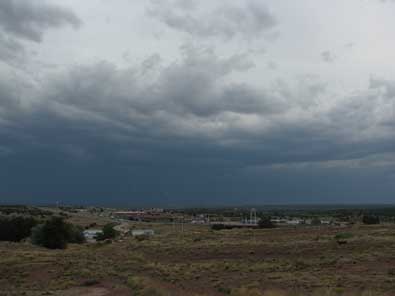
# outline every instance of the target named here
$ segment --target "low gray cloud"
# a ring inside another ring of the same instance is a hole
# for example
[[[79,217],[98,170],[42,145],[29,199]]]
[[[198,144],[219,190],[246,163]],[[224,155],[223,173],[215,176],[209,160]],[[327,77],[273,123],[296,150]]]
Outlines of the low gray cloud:
[[[43,1],[9,0],[4,0],[0,2],[0,26],[3,31],[18,37],[37,42],[40,42],[42,38],[43,32],[49,28],[56,28],[65,25],[70,25],[77,28],[81,25],[81,21],[71,10],[55,5],[47,3]]]
[[[77,29],[83,22],[69,9],[42,1],[12,0],[5,0],[0,2],[0,60],[6,63],[14,66],[21,65],[26,58],[26,53],[25,46],[21,41],[41,42],[45,31],[51,28],[58,28],[69,25]]]
[[[12,63],[23,58],[25,54],[25,50],[22,44],[15,39],[9,36],[4,34],[0,31],[0,59]]]
[[[224,2],[208,11],[206,10],[200,11],[198,5],[194,5],[193,1],[159,1],[153,0],[148,12],[152,16],[172,29],[186,33],[194,37],[201,38],[219,37],[224,40],[229,40],[238,37],[249,40],[261,37],[265,33],[269,32],[277,26],[277,20],[264,4],[260,1],[251,0],[236,4],[232,3]]]
[[[324,62],[331,63],[335,62],[336,58],[336,57],[331,51],[327,50],[328,51],[324,51],[321,53],[321,57]]]
[[[347,43],[343,46],[346,47],[344,48],[351,49],[355,47],[355,43],[351,42]]]

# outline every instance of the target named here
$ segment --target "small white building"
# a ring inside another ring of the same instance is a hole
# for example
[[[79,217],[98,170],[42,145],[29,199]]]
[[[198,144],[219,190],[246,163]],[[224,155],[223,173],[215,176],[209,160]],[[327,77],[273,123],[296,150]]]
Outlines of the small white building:
[[[155,230],[149,229],[135,229],[137,230],[132,230],[131,232],[132,236],[151,236],[155,234],[154,231]]]
[[[96,236],[103,233],[102,230],[96,229],[87,229],[89,230],[84,230],[83,233],[84,236],[87,241],[94,241],[96,240]]]
[[[302,220],[298,219],[290,219],[292,220],[287,220],[286,224],[287,223],[289,225],[297,225],[302,224]]]

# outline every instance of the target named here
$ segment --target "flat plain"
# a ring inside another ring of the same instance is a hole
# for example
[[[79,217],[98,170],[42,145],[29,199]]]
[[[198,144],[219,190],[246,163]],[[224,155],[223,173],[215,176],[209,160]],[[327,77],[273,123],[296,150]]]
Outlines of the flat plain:
[[[157,233],[150,238],[138,239],[128,236],[106,243],[88,243],[81,245],[71,245],[65,250],[50,250],[31,245],[28,241],[23,243],[0,242],[0,295],[83,295],[87,296],[132,295],[289,295],[395,295],[395,224],[385,224],[369,226],[358,224],[346,227],[326,226],[281,227],[273,229],[236,229],[215,231],[204,225],[184,225],[183,232],[180,225],[130,222],[130,229],[152,228]]]

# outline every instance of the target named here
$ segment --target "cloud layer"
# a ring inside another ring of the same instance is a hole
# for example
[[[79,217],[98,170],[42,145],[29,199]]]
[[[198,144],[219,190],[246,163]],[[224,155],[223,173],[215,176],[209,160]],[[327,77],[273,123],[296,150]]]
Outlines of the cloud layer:
[[[238,3],[221,3],[209,9],[199,9],[200,5],[195,0],[181,1],[163,1],[151,0],[151,6],[148,10],[148,14],[164,24],[174,30],[183,32],[193,37],[206,38],[218,37],[223,40],[229,40],[238,37],[248,40],[259,38],[264,34],[269,32],[277,25],[277,20],[264,4],[260,1],[252,0],[245,1]]]
[[[71,10],[45,3],[45,1],[41,1],[40,3],[23,0],[5,0],[0,3],[0,27],[6,32],[13,35],[33,41],[38,42],[42,40],[43,31],[49,28],[59,27],[67,24],[77,28],[81,25],[81,21],[79,19]]]
[[[123,65],[107,60],[70,64],[50,70],[33,68],[40,73],[34,76],[30,67],[15,66],[15,53],[27,51],[30,43],[45,43],[44,33],[49,29],[61,30],[65,26],[79,27],[83,21],[71,10],[50,3],[32,4],[28,1],[3,1],[0,5],[0,20],[0,57],[4,63],[0,69],[0,176],[4,181],[0,186],[0,194],[8,201],[29,201],[52,202],[57,199],[78,203],[111,202],[142,204],[183,205],[280,202],[305,202],[374,201],[371,195],[380,195],[380,201],[389,201],[393,192],[394,144],[394,118],[395,81],[375,76],[370,77],[368,86],[343,90],[316,74],[305,74],[290,78],[285,74],[264,84],[238,78],[252,75],[258,65],[256,55],[239,51],[221,52],[200,39],[233,42],[250,39],[269,32],[279,24],[268,8],[255,1],[246,1],[237,6],[231,5],[201,7],[194,1],[151,2],[146,5],[150,16],[179,33],[189,35],[193,40],[180,39],[182,44],[177,50],[177,58],[171,59],[164,52],[148,53],[143,60]],[[321,54],[325,62],[334,61],[330,51]],[[258,82],[267,78],[259,76]]]
[[[7,61],[12,61],[25,53],[25,49],[20,40],[24,40],[37,43],[41,42],[45,31],[52,28],[58,28],[67,25],[69,25],[76,29],[80,27],[82,23],[80,19],[69,9],[42,1],[10,0],[5,0],[0,2],[0,60]]]

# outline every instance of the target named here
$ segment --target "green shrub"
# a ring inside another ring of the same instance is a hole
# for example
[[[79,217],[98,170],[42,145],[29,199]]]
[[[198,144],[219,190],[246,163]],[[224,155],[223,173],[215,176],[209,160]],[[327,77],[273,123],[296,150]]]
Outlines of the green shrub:
[[[143,234],[135,236],[136,240],[141,241],[143,241],[149,239],[149,236],[145,234]]]
[[[380,220],[378,216],[372,215],[364,215],[362,219],[362,221],[364,224],[371,225],[376,224],[380,224]]]
[[[113,223],[109,223],[109,224],[104,225],[102,229],[102,233],[97,234],[96,239],[97,241],[101,241],[115,238],[118,234],[118,233],[114,228],[115,225]]]
[[[0,241],[12,241],[17,242],[21,240],[30,236],[32,228],[37,224],[37,220],[32,217],[28,216],[14,215],[8,216],[0,216]]]
[[[38,225],[32,229],[32,234],[31,239],[33,244],[39,245],[51,249],[65,249],[68,243],[82,243],[85,241],[84,237],[82,233],[82,228],[73,225],[68,223],[64,222],[63,218],[59,217],[53,217],[47,221],[43,224]]]
[[[349,239],[353,237],[353,234],[348,232],[344,232],[346,233],[337,233],[334,238],[337,240],[340,240]]]
[[[213,224],[212,226],[211,224],[211,229],[214,230],[219,230],[226,229],[226,226],[223,224]]]
[[[227,287],[223,287],[221,286],[219,287],[218,288],[218,292],[222,293],[223,294],[231,294],[231,289]]]
[[[94,286],[100,283],[98,280],[94,279],[89,279],[87,280],[82,283],[84,287],[85,286]]]
[[[141,290],[145,288],[146,284],[146,279],[142,277],[136,276],[132,276],[127,279],[127,283],[128,287],[129,287],[134,290]]]
[[[263,229],[266,228],[275,228],[275,224],[271,221],[271,217],[269,216],[267,217],[263,217],[259,220],[258,225],[258,227]]]
[[[316,226],[322,225],[321,224],[321,219],[317,218],[319,217],[314,217],[311,221],[311,225]]]
[[[164,296],[165,294],[160,290],[156,288],[152,287],[148,287],[148,288],[143,289],[140,293],[141,296]]]
[[[83,228],[80,226],[71,224],[67,224],[69,235],[69,237],[68,242],[70,243],[81,244],[85,242],[86,241],[85,237],[83,233]]]

